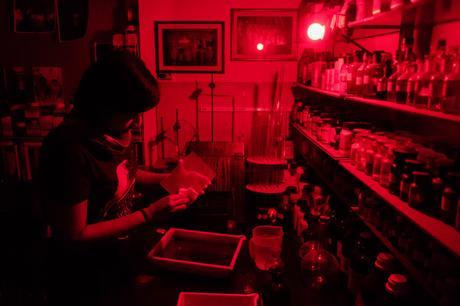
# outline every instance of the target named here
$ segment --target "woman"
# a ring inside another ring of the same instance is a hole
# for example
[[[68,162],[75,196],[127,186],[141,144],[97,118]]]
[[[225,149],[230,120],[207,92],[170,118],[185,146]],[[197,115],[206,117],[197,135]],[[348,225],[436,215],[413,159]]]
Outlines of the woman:
[[[117,52],[108,58],[91,66],[84,74],[75,95],[74,108],[64,122],[50,133],[43,143],[40,161],[40,183],[41,197],[47,211],[52,245],[50,272],[52,287],[50,298],[57,304],[86,303],[95,302],[100,284],[101,270],[111,271],[110,279],[121,277],[124,265],[120,265],[124,258],[119,258],[121,246],[126,244],[126,235],[134,229],[186,208],[202,193],[209,183],[206,178],[196,173],[183,173],[201,182],[202,189],[181,189],[180,193],[166,196],[138,211],[133,211],[133,197],[135,184],[151,186],[159,183],[166,175],[136,170],[132,157],[131,130],[139,114],[157,105],[159,101],[158,84],[140,59],[129,54]],[[113,274],[114,266],[121,272]]]

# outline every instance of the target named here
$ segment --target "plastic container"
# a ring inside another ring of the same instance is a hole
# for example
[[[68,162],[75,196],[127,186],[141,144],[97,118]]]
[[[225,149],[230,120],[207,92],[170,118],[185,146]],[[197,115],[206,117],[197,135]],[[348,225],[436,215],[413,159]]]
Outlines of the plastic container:
[[[233,235],[199,231],[171,228],[153,248],[148,254],[148,258],[152,264],[156,267],[177,271],[197,274],[215,277],[223,277],[227,276],[234,270],[236,262],[246,237],[242,235]]]

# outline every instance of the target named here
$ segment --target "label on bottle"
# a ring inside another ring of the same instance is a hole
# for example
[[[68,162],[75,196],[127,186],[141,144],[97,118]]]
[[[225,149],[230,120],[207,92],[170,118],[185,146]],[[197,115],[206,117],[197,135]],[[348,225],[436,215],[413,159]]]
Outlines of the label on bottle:
[[[351,73],[353,72],[347,72],[346,80],[348,81],[352,81],[353,74]]]
[[[387,87],[384,80],[379,80],[377,83],[377,92],[383,92],[385,91]]]
[[[370,79],[368,75],[365,75],[363,79],[363,84],[369,84]]]
[[[357,86],[361,86],[363,84],[363,80],[361,76],[357,76],[356,79],[356,84]]]
[[[389,92],[393,91],[394,85],[394,81],[392,80],[388,80],[387,85],[387,91]]]

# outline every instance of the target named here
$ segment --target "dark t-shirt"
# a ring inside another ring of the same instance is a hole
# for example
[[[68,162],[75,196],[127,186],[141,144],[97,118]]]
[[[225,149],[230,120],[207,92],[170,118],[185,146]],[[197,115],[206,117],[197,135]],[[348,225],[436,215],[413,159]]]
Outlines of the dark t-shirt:
[[[52,213],[54,205],[74,205],[88,199],[87,220],[88,224],[125,215],[131,211],[131,196],[133,191],[135,168],[128,165],[132,165],[131,150],[121,154],[114,154],[110,151],[95,145],[91,140],[94,136],[85,125],[72,120],[68,120],[48,134],[41,148],[39,178],[42,199],[48,211]]]

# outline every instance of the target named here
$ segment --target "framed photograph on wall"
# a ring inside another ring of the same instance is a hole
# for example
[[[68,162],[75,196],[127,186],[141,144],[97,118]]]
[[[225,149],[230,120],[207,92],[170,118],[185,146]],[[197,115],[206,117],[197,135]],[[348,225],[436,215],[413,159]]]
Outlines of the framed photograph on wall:
[[[14,32],[19,33],[45,33],[54,31],[56,14],[55,11],[55,5],[54,0],[13,0],[13,24]]]
[[[155,23],[155,48],[157,73],[224,73],[224,22],[175,21],[171,22],[159,21]]]
[[[297,36],[297,10],[285,9],[232,9],[231,14],[231,60],[296,60]]]

